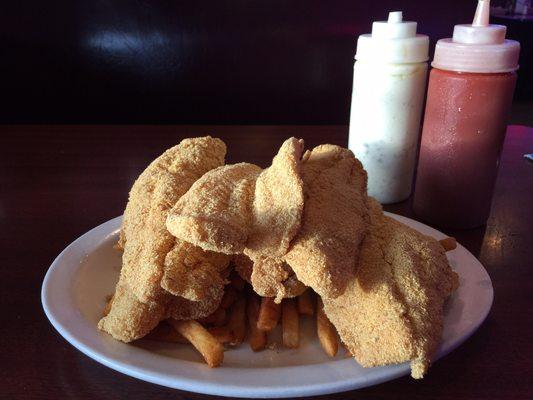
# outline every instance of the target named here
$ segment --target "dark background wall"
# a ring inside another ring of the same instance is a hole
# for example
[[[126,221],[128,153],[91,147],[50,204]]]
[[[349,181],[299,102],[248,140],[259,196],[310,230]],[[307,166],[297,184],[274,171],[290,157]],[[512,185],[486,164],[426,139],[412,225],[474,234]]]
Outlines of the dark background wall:
[[[311,1],[267,0],[199,1],[67,0],[51,1],[29,0],[3,3],[0,23],[1,49],[0,81],[3,103],[0,123],[205,123],[344,124],[348,123],[353,61],[357,36],[370,31],[372,21],[386,19],[388,11],[402,9],[406,19],[419,21],[419,32],[430,35],[433,47],[436,39],[451,36],[453,24],[470,22],[476,6],[475,0],[419,1],[355,0]]]

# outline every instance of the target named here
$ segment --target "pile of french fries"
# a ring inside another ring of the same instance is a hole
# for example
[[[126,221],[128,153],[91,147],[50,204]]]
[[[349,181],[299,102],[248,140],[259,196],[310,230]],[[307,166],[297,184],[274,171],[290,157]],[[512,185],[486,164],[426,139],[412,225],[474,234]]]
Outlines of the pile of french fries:
[[[234,274],[226,288],[224,296],[218,309],[207,317],[197,320],[180,321],[172,319],[164,320],[144,338],[146,339],[165,342],[192,344],[200,353],[209,367],[216,367],[222,364],[225,349],[241,345],[246,339],[254,353],[272,346],[269,340],[269,333],[281,322],[282,346],[291,349],[298,348],[300,341],[300,315],[312,316],[316,315],[317,334],[322,347],[329,356],[334,357],[337,353],[339,344],[337,332],[324,313],[322,301],[310,288],[301,295],[292,299],[284,299],[280,304],[276,304],[273,298],[259,297],[249,284]],[[109,312],[112,296],[104,309],[104,315]]]
[[[324,313],[322,299],[309,288],[300,296],[290,299],[283,299],[280,304],[275,303],[273,298],[259,297],[248,283],[233,272],[219,308],[210,315],[202,319],[181,321],[170,319],[163,321],[144,338],[164,342],[192,344],[200,353],[209,367],[218,367],[223,363],[224,349],[241,345],[247,338],[251,349],[255,352],[261,351],[268,347],[268,335],[281,322],[283,347],[293,349],[299,347],[300,333],[300,315],[312,316],[316,314],[316,323],[317,335],[323,349],[329,357],[336,357],[339,345],[338,335],[335,328]],[[446,252],[453,250],[458,246],[455,238],[449,237],[439,241]],[[104,315],[108,314],[114,297],[110,295],[103,311]]]

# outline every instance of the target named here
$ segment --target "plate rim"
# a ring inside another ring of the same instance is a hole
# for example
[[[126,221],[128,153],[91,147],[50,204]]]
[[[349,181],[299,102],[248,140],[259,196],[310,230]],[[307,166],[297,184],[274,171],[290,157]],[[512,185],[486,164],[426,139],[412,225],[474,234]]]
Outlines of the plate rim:
[[[151,370],[147,370],[113,358],[94,349],[84,343],[71,333],[68,327],[57,318],[49,303],[48,291],[52,281],[56,274],[63,258],[77,246],[101,231],[108,231],[107,235],[114,234],[119,229],[122,216],[118,216],[95,227],[80,236],[61,251],[51,264],[45,275],[41,289],[41,301],[44,312],[52,325],[64,339],[87,356],[108,367],[129,376],[166,387],[198,393],[223,396],[282,398],[321,395],[342,392],[379,384],[409,374],[409,362],[383,367],[388,369],[382,371],[372,378],[363,381],[346,379],[340,381],[324,382],[293,386],[257,386],[251,387],[228,384],[221,385],[217,382],[182,376],[178,378],[169,379],[167,375]],[[490,289],[487,293],[488,297],[486,305],[476,322],[468,333],[460,337],[444,350],[440,349],[434,360],[434,362],[453,351],[474,334],[487,317],[492,307],[494,296],[494,292],[490,276],[478,259],[459,243],[457,247],[463,250],[476,261],[481,273],[485,275],[490,285]],[[339,367],[343,364],[353,363],[353,359],[342,359],[324,363],[305,365],[263,368],[253,368],[257,371],[266,370],[280,372],[292,372],[296,369],[319,369],[326,364],[334,364]],[[436,236],[447,236],[438,230],[416,220],[396,214],[385,212],[385,214],[416,229],[420,227]],[[225,367],[226,372],[241,371],[244,368]],[[74,273],[79,270],[79,266],[73,266],[69,272]],[[186,365],[190,363],[197,364],[186,360],[178,360]],[[101,236],[99,242],[105,239],[106,234]]]

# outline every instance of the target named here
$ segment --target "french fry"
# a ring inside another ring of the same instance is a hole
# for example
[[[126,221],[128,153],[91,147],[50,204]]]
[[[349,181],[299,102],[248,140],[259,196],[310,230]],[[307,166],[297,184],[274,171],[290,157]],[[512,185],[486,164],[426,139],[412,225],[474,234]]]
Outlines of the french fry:
[[[311,316],[314,315],[314,294],[311,289],[308,289],[301,294],[301,295],[297,297],[297,302],[298,312],[303,315],[307,315]]]
[[[177,343],[188,344],[190,343],[184,336],[179,333],[171,326],[166,322],[162,321],[149,333],[145,336],[145,340],[146,339],[163,342]]]
[[[281,312],[281,305],[274,302],[274,298],[268,297],[262,297],[261,302],[257,324],[258,329],[265,331],[271,331],[277,324],[279,320]]]
[[[236,290],[240,291],[244,290],[246,282],[239,276],[239,275],[235,274],[231,277],[231,284]]]
[[[231,331],[228,327],[218,326],[216,327],[208,328],[209,333],[215,337],[221,344],[225,344],[232,343],[234,339],[234,337]]]
[[[114,298],[114,294],[110,296],[108,296],[106,305],[104,307],[103,312],[103,316],[107,316],[109,313],[111,309],[113,302]]]
[[[456,249],[457,245],[456,239],[453,237],[448,237],[448,238],[440,240],[439,242],[444,248],[446,252]]]
[[[230,310],[230,313],[227,325],[233,336],[233,341],[230,343],[233,345],[238,345],[242,343],[246,335],[246,298],[241,294],[233,304]]]
[[[226,323],[226,319],[227,315],[225,308],[220,307],[211,314],[205,317],[198,320],[201,324],[211,324],[218,327],[218,326],[222,326]]]
[[[248,322],[250,330],[249,339],[248,339],[251,349],[255,352],[263,350],[266,346],[267,342],[267,335],[265,331],[258,329],[257,324],[259,314],[260,304],[259,298],[255,295],[252,294],[248,300],[247,307],[247,312]]]
[[[327,317],[324,312],[323,305],[321,298],[317,295],[317,331],[318,337],[322,346],[325,351],[330,357],[334,357],[337,353],[338,349],[338,344],[336,332],[334,327],[331,323]]]
[[[284,299],[282,303],[282,341],[284,346],[288,348],[297,348],[299,345],[299,316],[296,304],[294,299]]]
[[[191,343],[202,355],[209,367],[217,367],[222,363],[224,356],[224,349],[221,343],[199,323],[193,320],[185,321],[179,321],[172,319],[167,320],[173,328],[191,342]]]
[[[227,288],[221,301],[220,307],[226,309],[230,307],[235,301],[237,298],[237,292],[233,286],[227,286]]]

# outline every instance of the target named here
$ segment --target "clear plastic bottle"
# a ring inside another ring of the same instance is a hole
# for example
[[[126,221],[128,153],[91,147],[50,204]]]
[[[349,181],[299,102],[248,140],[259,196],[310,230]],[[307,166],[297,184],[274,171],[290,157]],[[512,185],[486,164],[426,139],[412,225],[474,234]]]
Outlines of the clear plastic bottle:
[[[349,138],[349,147],[360,160],[368,173],[368,193],[382,203],[392,203],[402,201],[410,196],[420,130],[420,122],[426,83],[429,40],[427,36],[416,34],[417,23],[403,21],[402,12],[390,12],[388,21],[373,22],[372,33],[359,36],[355,60]]]
[[[455,25],[452,39],[438,40],[430,77],[413,204],[414,213],[424,220],[443,227],[456,228],[472,228],[484,224],[489,216],[493,190],[506,129],[506,124],[516,82],[516,72],[520,47],[518,42],[505,39],[506,27],[501,25],[489,25],[489,0],[480,0],[472,25]]]

